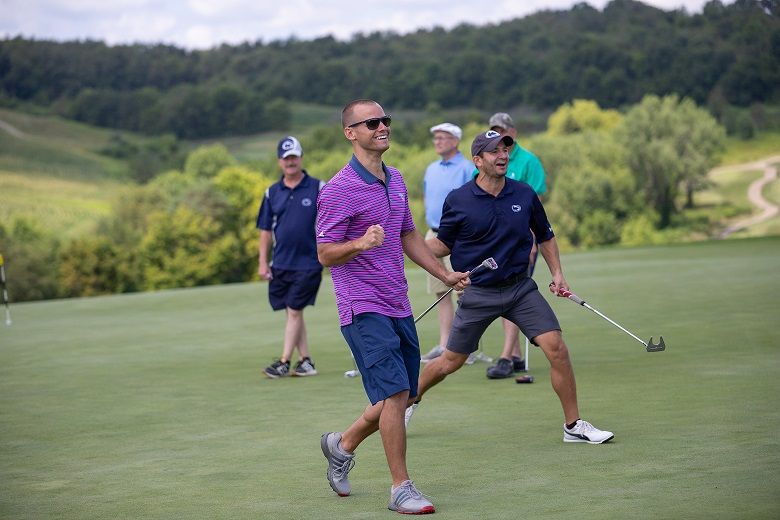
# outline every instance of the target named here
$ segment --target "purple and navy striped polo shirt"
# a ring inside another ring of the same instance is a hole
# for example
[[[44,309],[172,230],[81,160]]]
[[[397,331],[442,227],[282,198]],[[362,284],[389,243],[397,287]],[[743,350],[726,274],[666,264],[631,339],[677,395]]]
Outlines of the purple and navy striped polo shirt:
[[[404,254],[400,236],[415,229],[408,202],[407,189],[399,170],[382,165],[387,180],[384,184],[367,170],[353,155],[352,160],[324,186],[318,197],[316,230],[318,243],[338,243],[352,240],[362,237],[370,225],[378,224],[383,227],[385,234],[383,245],[363,252],[344,265],[330,267],[341,326],[352,324],[352,314],[373,312],[396,318],[411,316],[411,307],[408,297],[408,287],[404,272]]]

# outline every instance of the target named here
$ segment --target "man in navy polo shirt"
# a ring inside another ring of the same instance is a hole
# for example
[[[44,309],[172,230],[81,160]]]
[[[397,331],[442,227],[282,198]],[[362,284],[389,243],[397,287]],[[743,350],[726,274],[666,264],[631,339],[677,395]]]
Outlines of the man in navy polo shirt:
[[[557,243],[539,198],[529,185],[506,178],[509,151],[514,142],[511,137],[490,130],[475,137],[471,149],[474,163],[479,172],[474,180],[449,194],[445,201],[437,238],[426,241],[436,256],[450,255],[455,270],[468,270],[480,264],[485,257],[493,257],[498,265],[498,270],[482,270],[472,275],[470,286],[466,288],[455,316],[447,348],[441,356],[428,363],[420,376],[417,399],[410,399],[406,414],[407,422],[425,392],[462,366],[470,353],[476,350],[480,338],[490,324],[499,317],[504,317],[516,324],[525,335],[544,352],[551,366],[551,383],[560,400],[565,418],[563,442],[583,442],[601,444],[614,438],[612,432],[602,431],[580,418],[573,369],[557,318],[528,273],[529,254],[535,237],[552,276],[550,290],[554,293],[569,287],[563,275]]]
[[[318,194],[324,182],[309,176],[302,168],[302,148],[296,137],[286,136],[278,142],[277,156],[282,175],[281,179],[266,190],[257,219],[257,227],[260,231],[258,275],[262,281],[269,280],[268,296],[273,311],[285,309],[287,314],[282,356],[263,371],[266,376],[273,379],[289,375],[310,376],[318,374],[310,356],[303,311],[305,306],[314,305],[322,276],[322,267],[317,259],[316,240],[314,228],[316,217],[316,203]],[[295,348],[300,355],[294,371],[290,371],[290,361]],[[273,247],[272,264],[268,259]]]
[[[507,168],[506,178],[517,180],[530,185],[541,198],[546,191],[545,172],[541,162],[535,155],[520,146],[517,140],[517,132],[513,120],[509,114],[500,112],[493,114],[489,120],[488,124],[491,129],[503,135],[509,135],[515,142],[510,151]],[[504,330],[504,345],[500,356],[496,364],[487,368],[487,377],[491,379],[499,379],[511,377],[514,372],[526,371],[528,361],[521,352],[519,340],[519,330],[516,325],[505,319],[501,319]],[[534,246],[530,255],[529,275],[533,275],[534,267],[538,254],[538,249]],[[528,354],[528,338],[525,338],[525,353]]]

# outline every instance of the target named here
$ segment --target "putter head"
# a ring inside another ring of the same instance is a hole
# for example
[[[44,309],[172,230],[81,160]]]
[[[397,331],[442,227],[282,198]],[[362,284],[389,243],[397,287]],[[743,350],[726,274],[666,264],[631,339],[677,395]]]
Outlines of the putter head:
[[[647,352],[657,352],[665,350],[666,346],[664,340],[662,336],[659,336],[659,344],[653,344],[653,338],[651,337],[646,346]]]
[[[483,261],[482,265],[492,270],[495,270],[499,267],[497,263],[492,256]]]
[[[359,373],[357,370],[349,370],[344,373],[344,377],[351,378],[357,377]]]

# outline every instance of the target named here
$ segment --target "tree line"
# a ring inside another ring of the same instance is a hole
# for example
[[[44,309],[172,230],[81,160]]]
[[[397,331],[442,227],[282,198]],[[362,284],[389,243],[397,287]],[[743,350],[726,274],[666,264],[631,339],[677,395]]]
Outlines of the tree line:
[[[780,20],[777,0],[738,0],[729,4],[710,0],[699,14],[660,10],[633,0],[613,0],[600,11],[583,2],[565,11],[544,11],[500,24],[481,26],[463,24],[450,30],[437,28],[401,35],[390,32],[359,34],[344,42],[328,36],[309,41],[291,40],[225,45],[206,51],[189,51],[166,45],[109,45],[95,41],[52,42],[15,37],[0,41],[0,104],[33,104],[87,123],[154,134],[171,133],[184,139],[287,129],[290,118],[289,101],[301,101],[339,106],[349,99],[364,97],[380,99],[386,107],[416,109],[467,107],[489,111],[522,105],[551,110],[574,99],[590,99],[609,109],[638,103],[645,94],[675,94],[722,112],[725,107],[777,102],[780,85]]]
[[[182,168],[159,174],[143,185],[130,186],[117,198],[110,215],[99,221],[93,232],[66,242],[29,219],[17,218],[0,224],[0,240],[7,263],[11,298],[15,301],[139,291],[245,281],[256,278],[258,235],[254,224],[262,193],[279,176],[277,163],[271,158],[261,165],[239,164],[222,144],[200,147],[188,154]],[[706,172],[715,164],[726,133],[710,114],[687,98],[649,96],[623,113],[601,107],[593,100],[577,100],[560,106],[549,119],[546,131],[519,143],[540,156],[547,173],[548,194],[545,204],[560,244],[565,250],[616,244],[635,245],[672,242],[696,233],[711,234],[717,222],[690,222],[683,209],[694,205],[694,193],[704,186]],[[430,143],[405,143],[399,138],[406,130],[393,126],[393,144],[383,160],[403,171],[415,220],[423,229],[422,184],[425,168],[436,157]],[[327,181],[348,161],[352,151],[343,136],[338,142],[325,143],[315,135],[304,138],[304,166],[313,176]],[[484,130],[484,123],[465,123],[461,149],[466,155],[473,136]],[[430,121],[422,121],[417,128],[429,136]]]

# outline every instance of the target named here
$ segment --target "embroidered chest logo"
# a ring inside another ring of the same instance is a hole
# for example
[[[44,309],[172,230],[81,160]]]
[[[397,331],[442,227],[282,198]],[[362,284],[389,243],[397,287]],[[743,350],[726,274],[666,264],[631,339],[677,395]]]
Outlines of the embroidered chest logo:
[[[306,207],[311,206],[312,204],[312,200],[309,198],[303,198],[301,202],[302,205]]]
[[[403,193],[396,193],[396,194],[402,202],[406,200],[405,194]]]
[[[522,208],[521,207],[521,206],[516,204],[511,206],[512,211],[516,213],[520,212]]]

